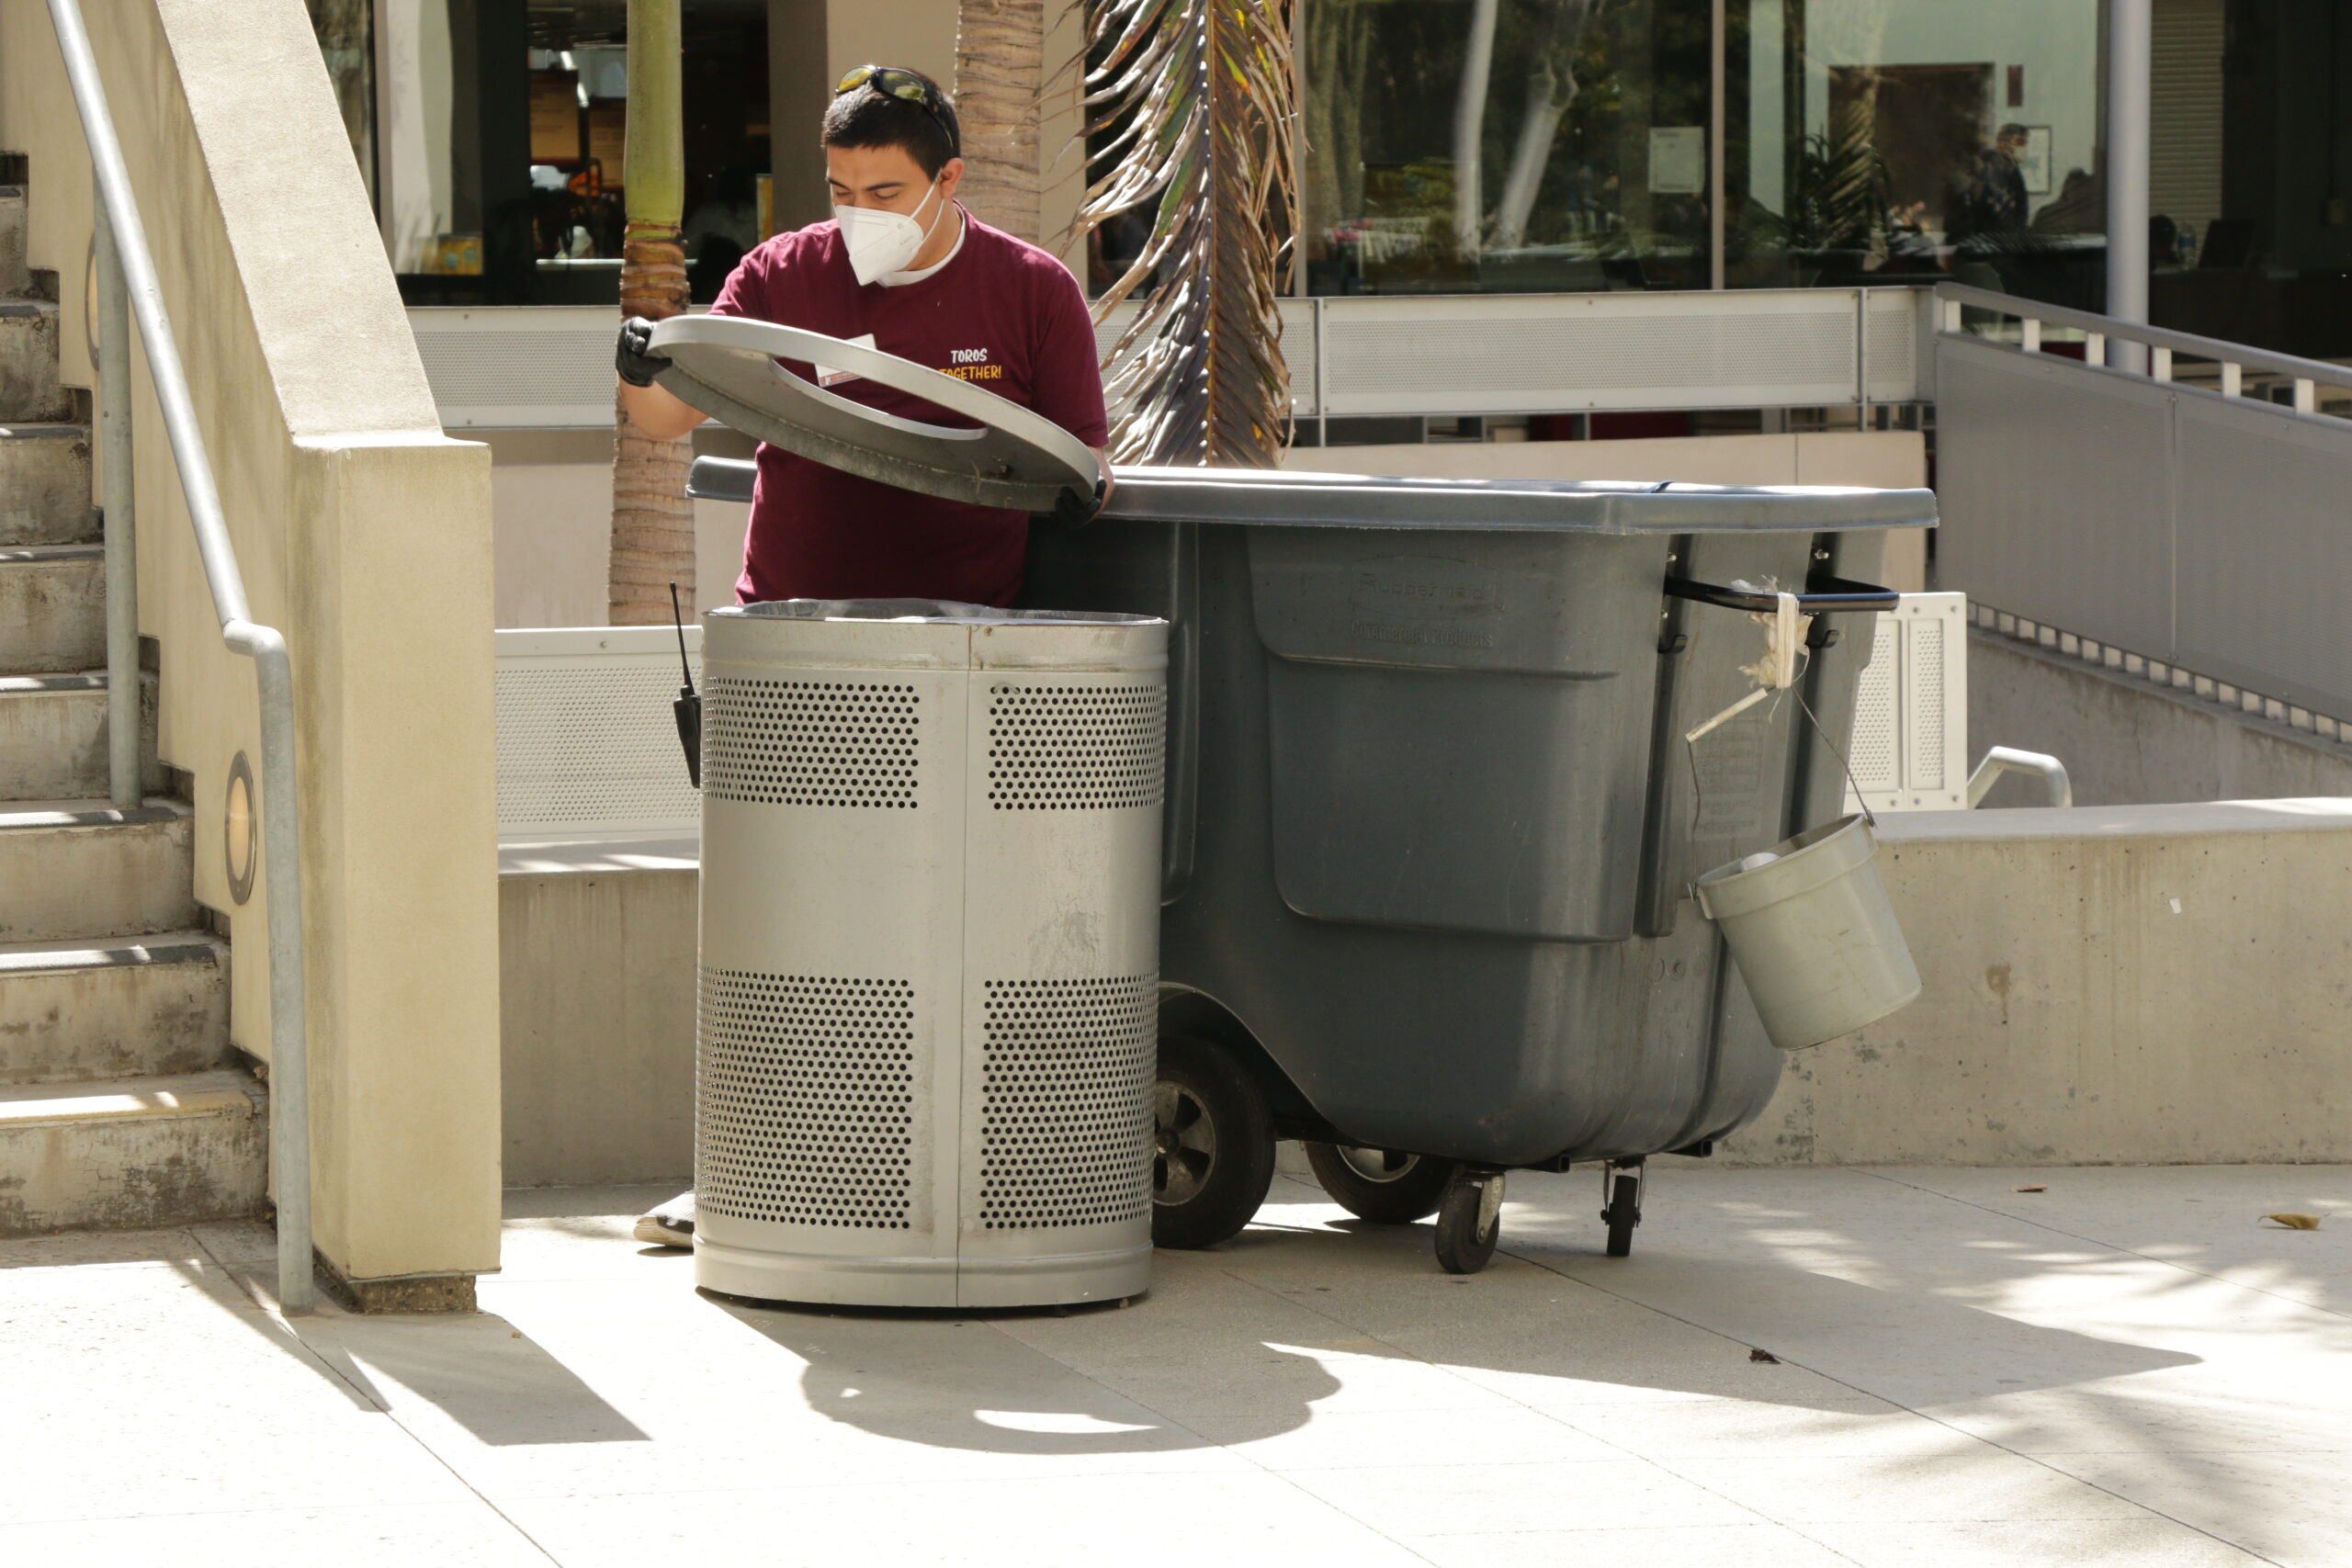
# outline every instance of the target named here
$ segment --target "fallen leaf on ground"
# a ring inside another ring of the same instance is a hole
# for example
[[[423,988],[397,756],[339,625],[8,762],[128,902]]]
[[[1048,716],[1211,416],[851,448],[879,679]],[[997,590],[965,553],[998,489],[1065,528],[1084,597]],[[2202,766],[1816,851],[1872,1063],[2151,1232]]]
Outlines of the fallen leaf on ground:
[[[2033,1184],[2035,1185],[2023,1185],[2013,1188],[2013,1192],[2021,1193],[2039,1193],[2045,1192],[2048,1188],[2044,1185]]]
[[[1772,1364],[1779,1364],[1780,1359],[1770,1352],[1764,1349],[1751,1348],[1748,1359],[1752,1362]]]
[[[2294,1213],[2274,1213],[2267,1214],[2263,1217],[2287,1228],[2301,1230],[2315,1230],[2321,1226],[2322,1215]]]

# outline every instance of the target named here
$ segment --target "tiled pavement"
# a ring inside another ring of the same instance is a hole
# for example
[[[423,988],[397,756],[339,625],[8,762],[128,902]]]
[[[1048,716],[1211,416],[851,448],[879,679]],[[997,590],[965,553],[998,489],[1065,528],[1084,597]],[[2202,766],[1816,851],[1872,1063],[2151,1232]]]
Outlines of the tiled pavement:
[[[1679,1166],[1654,1176],[1634,1258],[1600,1258],[1596,1177],[1515,1177],[1502,1254],[1474,1280],[1438,1272],[1426,1230],[1363,1227],[1287,1178],[1247,1235],[1212,1253],[1160,1255],[1152,1294],[1131,1308],[966,1318],[765,1310],[696,1294],[685,1256],[637,1247],[627,1222],[662,1190],[514,1191],[504,1262],[472,1318],[277,1318],[267,1305],[269,1236],[251,1225],[0,1244],[0,1564],[1017,1564],[1023,1568],[1190,1561],[1217,1568],[1641,1563],[1758,1568],[2352,1563],[2352,1171],[2339,1168],[1721,1171]],[[2261,1225],[2278,1208],[2331,1215],[2316,1233]]]

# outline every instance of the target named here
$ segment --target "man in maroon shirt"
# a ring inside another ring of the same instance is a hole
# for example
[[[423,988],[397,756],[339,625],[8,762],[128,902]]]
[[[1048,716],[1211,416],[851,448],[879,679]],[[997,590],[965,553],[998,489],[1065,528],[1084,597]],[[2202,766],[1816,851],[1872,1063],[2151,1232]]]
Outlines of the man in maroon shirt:
[[[960,133],[952,102],[928,77],[901,68],[862,66],[842,78],[821,128],[836,220],[771,238],[743,258],[711,310],[765,320],[860,343],[970,381],[1049,418],[1097,451],[1101,487],[1075,509],[1090,514],[1110,490],[1106,421],[1092,321],[1077,280],[1051,254],[976,221],[953,198],[961,176]],[[763,443],[737,597],[741,604],[785,598],[928,598],[1008,605],[1023,582],[1028,515],[917,494],[842,472]],[[623,326],[616,354],[622,397],[633,422],[655,437],[681,436],[707,417],[652,381],[668,361],[646,351],[652,323],[637,317]],[[900,416],[967,428],[975,423],[864,378],[789,362],[787,367],[841,395]],[[651,1245],[692,1246],[695,1205],[691,1191],[641,1216],[633,1234]]]
[[[927,76],[902,68],[862,66],[843,78],[821,130],[836,220],[774,237],[745,256],[711,309],[855,341],[972,382],[1050,419],[1101,453],[1108,436],[1092,322],[1079,284],[1053,254],[973,220],[953,198],[964,169],[954,105]],[[1027,515],[915,494],[762,445],[738,602],[787,598],[922,597],[1007,605],[1022,585]],[[635,319],[623,328],[617,360],[630,418],[655,436],[680,436],[706,417],[651,381],[667,361],[644,352],[650,325]],[[858,377],[793,363],[786,367],[838,394],[897,415],[967,428],[976,423]]]

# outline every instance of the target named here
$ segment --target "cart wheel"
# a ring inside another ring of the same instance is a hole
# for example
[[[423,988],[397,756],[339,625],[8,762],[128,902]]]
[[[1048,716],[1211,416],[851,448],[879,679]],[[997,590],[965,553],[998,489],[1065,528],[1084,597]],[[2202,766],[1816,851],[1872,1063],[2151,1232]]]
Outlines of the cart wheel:
[[[1640,1201],[1642,1172],[1635,1169],[1616,1172],[1610,1182],[1610,1200],[1601,1215],[1607,1226],[1606,1255],[1616,1258],[1629,1257],[1632,1250],[1633,1233],[1641,1222]]]
[[[1439,1210],[1449,1183],[1460,1168],[1457,1161],[1381,1149],[1308,1142],[1304,1147],[1319,1184],[1333,1200],[1361,1219],[1382,1224],[1413,1224]]]
[[[1458,1172],[1446,1189],[1439,1209],[1435,1240],[1436,1258],[1448,1273],[1470,1274],[1483,1270],[1493,1255],[1499,1235],[1499,1211],[1505,1181],[1500,1171]]]
[[[1156,1134],[1153,1177],[1152,1240],[1158,1247],[1200,1249],[1231,1238],[1249,1224],[1268,1193],[1274,1168],[1274,1145],[1270,1110],[1256,1079],[1227,1049],[1204,1040],[1178,1035],[1160,1040],[1154,1101]]]

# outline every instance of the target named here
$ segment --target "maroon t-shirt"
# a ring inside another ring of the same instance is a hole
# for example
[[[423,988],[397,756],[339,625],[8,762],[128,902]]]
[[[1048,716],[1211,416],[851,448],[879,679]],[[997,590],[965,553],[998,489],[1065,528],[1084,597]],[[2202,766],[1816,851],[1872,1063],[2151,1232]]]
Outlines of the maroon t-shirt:
[[[1046,417],[1091,447],[1106,445],[1107,429],[1093,329],[1084,297],[1069,271],[1051,254],[968,218],[962,247],[941,271],[920,282],[895,288],[856,284],[835,221],[777,235],[750,252],[726,285],[712,311],[765,320],[851,341],[870,333],[881,351],[959,377]],[[758,468],[738,598],[742,603],[786,598],[924,597],[1008,605],[1023,582],[1027,514],[929,497],[849,474],[763,444],[757,453]],[[894,414],[967,429],[977,423],[917,398],[856,378],[829,382],[828,390]],[[786,361],[792,372],[814,378],[811,367]]]

